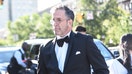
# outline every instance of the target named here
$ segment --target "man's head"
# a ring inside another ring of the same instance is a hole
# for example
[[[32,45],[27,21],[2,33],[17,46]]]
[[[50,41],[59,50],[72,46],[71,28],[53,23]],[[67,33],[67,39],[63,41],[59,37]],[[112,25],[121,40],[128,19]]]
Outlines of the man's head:
[[[74,19],[74,15],[73,11],[68,8],[69,7],[63,6],[58,6],[54,8],[51,10],[52,17],[51,20],[52,27],[53,25],[53,30],[56,36],[57,35],[63,37],[64,36],[69,32],[72,30],[72,26]]]
[[[29,46],[27,42],[23,42],[22,44],[22,48],[25,52],[26,51],[29,49]]]
[[[86,34],[86,28],[82,26],[77,26],[75,30],[76,31],[83,34]]]

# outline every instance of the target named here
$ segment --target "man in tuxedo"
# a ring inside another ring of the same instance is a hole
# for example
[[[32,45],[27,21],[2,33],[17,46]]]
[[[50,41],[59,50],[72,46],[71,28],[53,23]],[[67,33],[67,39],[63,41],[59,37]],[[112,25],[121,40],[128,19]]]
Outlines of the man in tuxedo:
[[[105,61],[103,57],[98,49],[91,38],[87,35],[85,35],[78,33],[74,33],[72,30],[72,26],[74,19],[74,14],[72,10],[71,10],[66,6],[61,6],[61,5],[52,9],[51,13],[52,15],[51,22],[53,29],[54,33],[56,36],[53,40],[49,41],[45,46],[41,47],[39,55],[38,68],[38,74],[91,74],[91,67],[93,68],[94,74],[109,74],[109,71]]]

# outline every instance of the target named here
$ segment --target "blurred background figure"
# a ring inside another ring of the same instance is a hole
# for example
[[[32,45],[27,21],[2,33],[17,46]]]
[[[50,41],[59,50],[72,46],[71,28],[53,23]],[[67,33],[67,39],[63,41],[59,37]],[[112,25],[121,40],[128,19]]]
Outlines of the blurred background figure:
[[[122,62],[124,66],[125,66],[128,71],[128,74],[132,74],[132,34],[126,34],[122,36],[120,40],[121,52],[122,57],[120,58],[122,58]]]
[[[92,39],[93,39],[92,35],[86,33],[86,28],[84,26],[80,26],[80,25],[76,27],[75,31],[82,34],[87,35]]]
[[[80,26],[77,26],[75,31],[80,32],[78,33],[86,34],[86,28],[82,26],[78,25]]]
[[[19,50],[15,51],[12,58],[11,57],[10,63],[7,69],[9,73],[10,74],[19,74],[19,71],[27,67],[26,60],[26,52],[29,48],[29,45],[25,42],[23,42],[21,48]]]

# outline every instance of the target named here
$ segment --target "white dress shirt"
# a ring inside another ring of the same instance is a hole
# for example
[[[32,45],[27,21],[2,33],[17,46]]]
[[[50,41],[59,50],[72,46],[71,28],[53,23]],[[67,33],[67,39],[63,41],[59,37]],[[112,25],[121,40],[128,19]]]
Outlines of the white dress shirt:
[[[63,73],[64,65],[67,52],[68,44],[69,43],[64,42],[63,46],[61,47],[60,48],[56,42],[55,49],[55,51],[58,62],[58,65],[61,72]],[[61,39],[67,36],[69,37],[70,35],[70,31],[66,36],[62,37],[57,36],[57,39]]]
[[[20,51],[17,51],[15,52],[14,56],[16,59],[19,65],[21,65],[22,67],[26,67],[26,64],[25,64],[22,59],[22,53],[24,54],[25,53],[23,49],[20,49]],[[25,60],[26,60],[26,57]],[[20,52],[20,51],[22,51]],[[23,52],[21,53],[21,52]]]
[[[131,58],[131,67],[132,65],[132,54],[130,54]]]

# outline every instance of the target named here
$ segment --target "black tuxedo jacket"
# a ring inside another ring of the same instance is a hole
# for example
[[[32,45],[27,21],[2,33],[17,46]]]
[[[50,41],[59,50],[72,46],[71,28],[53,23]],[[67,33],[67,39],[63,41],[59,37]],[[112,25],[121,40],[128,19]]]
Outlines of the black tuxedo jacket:
[[[109,74],[109,71],[105,61],[103,57],[98,49],[91,38],[87,35],[83,35],[78,33],[75,33],[71,32],[70,36],[70,40],[68,48],[66,57],[64,67],[64,69],[63,73],[61,73],[61,72],[58,67],[58,64],[55,52],[55,46],[56,42],[55,38],[53,41],[48,42],[45,46],[41,48],[39,57],[38,74],[92,74],[91,73],[91,69],[90,65],[92,65],[94,73],[95,74]]]

